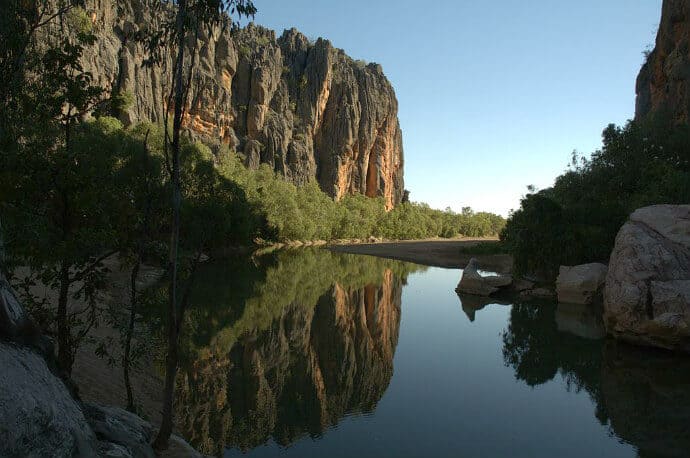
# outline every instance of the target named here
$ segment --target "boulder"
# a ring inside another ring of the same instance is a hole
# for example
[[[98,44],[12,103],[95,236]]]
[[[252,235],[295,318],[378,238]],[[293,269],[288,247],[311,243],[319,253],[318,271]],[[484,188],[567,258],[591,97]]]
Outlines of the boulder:
[[[8,282],[4,276],[0,275],[0,336],[10,339],[16,339],[21,335],[29,323],[28,317],[21,306]]]
[[[153,441],[156,430],[151,424],[132,413],[118,407],[104,406],[94,403],[85,403],[84,408],[85,415],[91,427],[99,440],[99,451],[101,455],[111,457],[154,458],[156,455],[151,445]],[[201,455],[179,436],[172,435],[169,442],[169,448],[159,456],[170,458],[177,457],[201,458]]]
[[[511,285],[513,278],[509,275],[480,275],[478,262],[475,258],[471,258],[464,270],[461,279],[456,289],[457,293],[468,294],[482,296],[489,296],[497,292],[503,288]]]
[[[79,404],[75,401],[63,382],[50,371],[43,357],[31,349],[10,343],[0,343],[0,424],[0,457],[47,457],[98,456],[99,449],[96,437],[86,420]]]
[[[530,290],[534,288],[535,284],[535,282],[527,279],[525,278],[518,278],[518,279],[514,281],[512,285],[512,289],[517,292],[520,292]]]
[[[556,289],[559,302],[585,305],[590,304],[601,299],[607,272],[607,266],[600,263],[592,263],[574,266],[560,266],[559,273],[556,284]]]
[[[636,210],[618,233],[610,260],[604,293],[604,319],[607,332],[617,338],[634,343],[690,352],[690,205],[656,205]]]
[[[6,279],[0,275],[0,457],[96,457],[127,458],[156,456],[150,444],[155,430],[151,425],[134,414],[118,408],[87,404],[83,405],[75,398],[61,378],[51,371],[53,356],[52,349],[44,345],[46,339],[38,331],[35,325],[26,314]],[[181,438],[173,436],[170,441],[170,448],[161,455],[168,458],[201,456]]]

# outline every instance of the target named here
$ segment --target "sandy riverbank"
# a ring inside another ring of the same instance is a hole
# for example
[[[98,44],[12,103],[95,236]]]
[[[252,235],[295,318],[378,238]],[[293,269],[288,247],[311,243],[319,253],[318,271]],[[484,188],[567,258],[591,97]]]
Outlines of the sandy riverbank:
[[[365,244],[341,245],[333,245],[328,247],[331,251],[375,256],[404,261],[430,266],[449,268],[464,268],[471,258],[476,258],[484,269],[502,273],[510,273],[512,269],[512,256],[505,254],[471,254],[471,247],[483,242],[492,241],[485,239],[430,239],[428,240],[388,242]]]

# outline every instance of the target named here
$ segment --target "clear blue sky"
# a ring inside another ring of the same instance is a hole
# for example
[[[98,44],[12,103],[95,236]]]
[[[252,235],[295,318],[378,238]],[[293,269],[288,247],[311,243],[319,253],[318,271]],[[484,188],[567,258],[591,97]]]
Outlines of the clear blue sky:
[[[259,10],[254,21],[280,32],[294,26],[311,38],[323,36],[354,58],[379,63],[396,90],[406,158],[405,181],[413,200],[426,202],[437,208],[451,207],[457,210],[464,206],[506,214],[512,208],[517,208],[528,183],[543,188],[552,185],[554,177],[565,169],[573,150],[588,154],[600,146],[600,133],[608,123],[623,123],[634,115],[635,79],[643,60],[642,52],[653,43],[660,16],[661,0],[583,0],[579,1],[513,0],[449,0],[432,2],[380,0],[323,1],[311,0],[254,0]]]

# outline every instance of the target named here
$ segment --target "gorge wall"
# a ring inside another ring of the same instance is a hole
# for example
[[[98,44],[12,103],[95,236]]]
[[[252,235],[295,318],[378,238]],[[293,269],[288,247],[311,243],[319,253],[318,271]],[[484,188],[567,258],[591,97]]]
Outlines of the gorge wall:
[[[646,62],[643,66],[637,80],[636,120],[646,117],[650,114],[658,114],[669,116],[673,121],[686,123],[690,121],[690,0],[663,0],[661,19],[654,49],[649,54]]]
[[[294,29],[286,30],[278,39],[273,31],[251,24],[240,30],[216,27],[201,34],[201,44],[195,50],[198,71],[193,75],[185,126],[192,135],[203,140],[218,152],[223,144],[239,153],[248,167],[255,168],[265,163],[292,182],[301,184],[315,178],[326,193],[338,199],[347,193],[361,193],[371,197],[382,196],[389,209],[401,201],[403,193],[403,159],[402,136],[397,117],[397,102],[394,91],[379,65],[355,61],[323,39],[312,41]],[[170,50],[162,47],[160,64],[146,65],[149,54],[138,36],[144,31],[164,21],[165,10],[154,13],[151,0],[125,0],[115,3],[108,0],[87,0],[86,11],[98,39],[97,44],[85,52],[84,66],[109,93],[125,95],[133,102],[119,116],[126,124],[141,121],[161,122],[172,63]]]

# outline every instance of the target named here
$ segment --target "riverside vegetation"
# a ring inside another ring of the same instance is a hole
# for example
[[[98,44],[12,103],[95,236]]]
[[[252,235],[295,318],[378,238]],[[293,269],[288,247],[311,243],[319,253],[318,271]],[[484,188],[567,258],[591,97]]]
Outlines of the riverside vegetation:
[[[654,204],[680,204],[690,202],[690,128],[687,124],[670,122],[663,115],[630,121],[624,126],[609,125],[603,132],[603,144],[601,149],[594,152],[589,159],[573,154],[571,165],[565,173],[557,177],[553,187],[537,191],[532,187],[522,200],[520,208],[511,214],[501,236],[503,247],[513,255],[516,271],[540,275],[549,280],[555,280],[560,265],[570,265],[607,261],[613,247],[616,234],[631,212],[638,208]]]
[[[185,134],[183,122],[189,102],[189,85],[197,63],[194,58],[202,27],[233,24],[225,10],[251,16],[256,10],[249,0],[179,2],[177,9],[161,4],[160,30],[150,30],[151,36],[136,36],[151,49],[150,61],[164,59],[158,47],[165,42],[174,63],[165,86],[169,88],[162,125],[140,124],[125,127],[115,118],[133,99],[127,93],[107,93],[82,66],[83,53],[97,42],[91,19],[78,2],[62,0],[55,2],[12,2],[0,21],[0,37],[4,46],[0,54],[0,203],[4,243],[9,258],[2,265],[3,273],[11,278],[17,266],[26,266],[29,274],[12,280],[43,332],[56,336],[58,366],[68,379],[79,347],[101,321],[103,311],[100,296],[107,286],[104,259],[118,251],[131,275],[131,297],[122,308],[128,319],[123,327],[121,362],[126,379],[133,358],[132,335],[143,297],[136,285],[144,262],[166,267],[168,304],[166,325],[169,333],[163,424],[155,447],[164,449],[172,428],[172,399],[178,360],[178,339],[201,259],[231,246],[250,244],[256,238],[279,241],[292,240],[380,237],[403,239],[458,235],[483,236],[499,233],[504,219],[488,213],[437,211],[423,204],[403,203],[387,213],[384,199],[353,195],[334,201],[313,182],[298,187],[281,179],[270,168],[246,169],[232,150],[212,154],[210,149]],[[35,295],[38,283],[56,291],[56,297]],[[132,393],[128,393],[127,405],[133,410]]]

